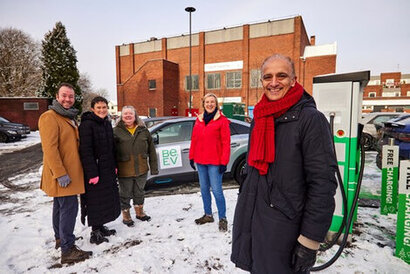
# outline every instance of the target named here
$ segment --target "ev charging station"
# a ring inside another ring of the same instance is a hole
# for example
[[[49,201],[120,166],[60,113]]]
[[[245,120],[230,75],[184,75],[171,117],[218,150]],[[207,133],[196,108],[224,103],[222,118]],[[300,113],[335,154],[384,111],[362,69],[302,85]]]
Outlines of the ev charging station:
[[[347,202],[347,208],[343,209],[343,202],[341,190],[339,186],[336,191],[335,198],[336,205],[329,233],[331,239],[343,224],[344,220],[343,215],[351,211],[355,198],[359,176],[360,162],[360,142],[362,127],[359,123],[361,120],[363,90],[370,78],[370,71],[362,71],[358,72],[341,74],[332,74],[313,77],[313,96],[317,105],[317,109],[323,113],[331,123],[333,129],[335,149],[340,173]],[[353,220],[356,220],[357,206],[353,210]],[[348,233],[351,233],[353,221],[352,221],[349,228]]]

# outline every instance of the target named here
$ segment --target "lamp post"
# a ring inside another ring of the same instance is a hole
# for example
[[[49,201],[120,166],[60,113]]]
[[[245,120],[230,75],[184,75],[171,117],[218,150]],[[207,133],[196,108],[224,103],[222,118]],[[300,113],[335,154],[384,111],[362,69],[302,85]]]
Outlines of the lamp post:
[[[188,116],[191,117],[192,117],[192,104],[191,99],[192,95],[192,72],[191,68],[192,64],[192,45],[191,26],[191,13],[196,11],[197,10],[193,7],[186,7],[184,11],[189,12],[189,79],[188,83],[189,87],[189,111]]]

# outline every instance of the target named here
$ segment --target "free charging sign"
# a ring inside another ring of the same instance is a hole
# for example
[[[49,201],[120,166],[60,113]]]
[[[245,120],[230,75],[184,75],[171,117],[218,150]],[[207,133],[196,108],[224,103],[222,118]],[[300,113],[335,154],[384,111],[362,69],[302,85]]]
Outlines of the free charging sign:
[[[167,147],[162,147],[157,149],[159,153],[160,164],[160,168],[163,169],[167,169],[171,168],[182,167],[181,150],[180,146],[165,146]]]
[[[393,214],[397,213],[397,204],[398,182],[398,173],[399,151],[399,146],[384,145],[382,153],[383,156],[382,161],[382,177],[381,196],[380,203],[381,201],[380,209],[382,215]]]
[[[404,161],[400,161],[400,171],[399,190],[397,222],[396,233],[396,251],[395,255],[403,260],[409,264],[410,264],[410,163],[409,159]]]

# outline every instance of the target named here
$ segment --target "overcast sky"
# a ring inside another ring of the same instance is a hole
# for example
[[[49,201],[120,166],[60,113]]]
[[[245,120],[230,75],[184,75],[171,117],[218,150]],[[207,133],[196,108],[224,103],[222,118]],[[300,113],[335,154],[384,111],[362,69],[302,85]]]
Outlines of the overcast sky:
[[[189,17],[184,7],[193,6],[197,9],[192,15],[192,32],[211,30],[297,15],[302,16],[308,36],[315,35],[317,45],[337,42],[337,65],[336,72],[349,72],[363,70],[370,70],[372,75],[378,75],[382,72],[400,71],[404,73],[410,73],[410,0],[348,0],[340,1],[318,0],[295,0],[291,1],[267,0],[150,0],[72,0],[68,1],[56,0],[0,0],[0,28],[13,27],[22,30],[32,36],[35,40],[40,41],[44,38],[44,34],[52,29],[57,21],[61,21],[66,27],[69,39],[77,52],[79,72],[88,74],[95,88],[104,88],[108,90],[112,99],[116,99],[115,46],[126,43],[145,41],[152,37],[161,38],[189,33]]]

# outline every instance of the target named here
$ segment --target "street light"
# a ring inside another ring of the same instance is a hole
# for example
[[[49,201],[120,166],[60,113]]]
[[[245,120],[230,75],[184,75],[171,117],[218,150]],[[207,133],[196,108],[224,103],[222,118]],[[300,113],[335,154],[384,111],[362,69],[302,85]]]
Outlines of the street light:
[[[189,111],[188,116],[191,117],[192,117],[192,104],[191,99],[192,95],[192,72],[191,68],[192,64],[192,46],[191,27],[191,13],[196,11],[197,10],[193,7],[186,7],[184,11],[189,12],[189,83]]]

